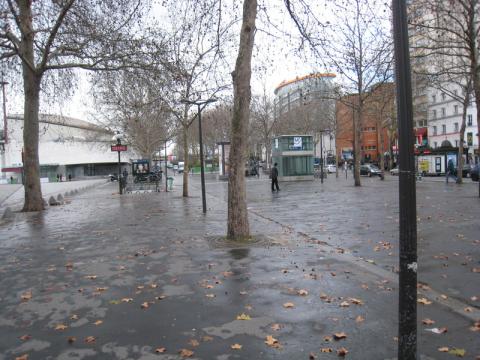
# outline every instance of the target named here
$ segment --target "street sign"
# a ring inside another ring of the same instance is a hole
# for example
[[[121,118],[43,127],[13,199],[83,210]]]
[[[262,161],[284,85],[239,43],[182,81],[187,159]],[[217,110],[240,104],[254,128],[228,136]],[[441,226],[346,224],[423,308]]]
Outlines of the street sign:
[[[127,151],[127,145],[111,145],[111,150],[112,152],[116,152]]]

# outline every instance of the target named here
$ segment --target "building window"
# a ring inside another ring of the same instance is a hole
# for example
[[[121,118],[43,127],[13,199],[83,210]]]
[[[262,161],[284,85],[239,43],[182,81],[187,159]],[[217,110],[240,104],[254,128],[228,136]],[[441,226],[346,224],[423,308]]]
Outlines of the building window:
[[[458,149],[459,144],[459,140],[455,140],[455,147],[457,147]]]
[[[442,101],[445,101],[446,99],[446,94],[442,92]]]
[[[458,114],[458,105],[454,105],[454,113],[457,114]]]
[[[458,92],[455,88],[454,93],[455,98],[458,94]]]
[[[446,115],[446,109],[445,108],[441,108],[442,117],[445,117]]]
[[[434,142],[434,148],[437,148],[437,142]]]
[[[455,124],[454,122],[454,128],[455,130],[453,131],[458,132],[459,130],[459,125],[457,121]]]
[[[442,125],[442,134],[446,134],[446,125]]]
[[[433,119],[436,119],[437,117],[437,110],[433,110]]]
[[[437,135],[437,126],[433,126],[433,135]]]
[[[472,114],[469,114],[467,117],[467,126],[472,126]]]
[[[432,95],[432,102],[435,103],[436,103],[436,95]]]

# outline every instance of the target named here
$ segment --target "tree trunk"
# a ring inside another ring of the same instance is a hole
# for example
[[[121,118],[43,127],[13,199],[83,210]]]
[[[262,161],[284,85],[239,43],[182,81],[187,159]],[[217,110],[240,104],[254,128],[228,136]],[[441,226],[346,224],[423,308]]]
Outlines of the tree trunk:
[[[463,102],[462,121],[460,131],[460,136],[458,152],[457,175],[457,183],[460,184],[463,182],[463,164],[464,166],[463,155],[464,141],[466,125],[467,111],[469,100],[471,93],[470,91],[466,91],[465,98]]]
[[[189,171],[189,159],[188,138],[188,128],[184,126],[183,126],[182,130],[183,140],[184,163],[183,182],[183,197],[188,197],[189,195],[188,189]]]
[[[240,42],[239,51],[236,63],[235,70],[232,75],[234,90],[234,101],[231,132],[231,142],[229,162],[230,166],[230,174],[228,184],[228,223],[227,236],[231,239],[244,239],[250,237],[246,199],[245,176],[245,166],[244,162],[247,143],[248,124],[250,113],[251,89],[250,85],[251,73],[251,65],[252,51],[254,43],[256,12],[257,12],[257,0],[244,0],[243,13],[243,21],[240,36]]]
[[[22,0],[19,4],[19,17],[23,27],[22,33],[21,52],[24,58],[22,62],[22,67],[24,87],[24,119],[23,140],[24,144],[23,157],[25,202],[22,211],[40,211],[44,209],[40,181],[40,172],[38,148],[39,142],[39,110],[40,86],[42,76],[37,74],[34,68],[35,61],[34,56],[34,33],[32,25],[32,19],[31,2]]]
[[[379,131],[379,146],[380,168],[383,175],[385,168],[384,152],[385,154],[384,143],[384,135],[382,125],[381,127],[381,123],[379,128],[377,124],[377,131]],[[382,177],[382,181],[384,178],[385,177]]]
[[[476,103],[477,105],[477,129],[478,145],[479,157],[480,155],[480,70],[477,70],[477,67],[480,67],[480,55],[477,47],[473,54],[471,60],[472,65],[471,65],[473,76],[473,85]],[[479,180],[478,196],[480,197],[480,182]]]
[[[361,144],[360,136],[361,126],[361,101],[359,98],[359,104],[357,112],[353,107],[354,114],[353,115],[353,121],[354,143],[354,182],[355,186],[361,186],[360,173],[360,162],[361,154],[360,150]]]

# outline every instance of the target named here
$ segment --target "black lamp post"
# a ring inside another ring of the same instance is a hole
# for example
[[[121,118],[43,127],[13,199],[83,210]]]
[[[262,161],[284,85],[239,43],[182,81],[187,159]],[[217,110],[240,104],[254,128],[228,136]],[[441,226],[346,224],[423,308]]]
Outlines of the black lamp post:
[[[323,152],[323,133],[328,132],[330,131],[328,130],[320,130],[320,156],[321,164],[320,168],[321,180],[322,185],[323,183],[324,173],[323,169],[324,165]]]
[[[197,112],[199,123],[199,141],[200,151],[201,173],[201,181],[202,197],[202,201],[203,213],[207,213],[206,202],[205,185],[204,170],[203,147],[202,131],[201,122],[201,111],[205,108],[207,104],[212,103],[216,101],[216,99],[212,98],[211,99],[203,100],[197,99],[199,100],[192,101],[184,99],[180,101],[185,104],[197,105],[198,113]],[[189,156],[186,153],[185,156]]]
[[[392,0],[394,46],[395,50],[396,78],[399,145],[399,223],[400,227],[399,246],[399,315],[398,356],[399,360],[413,360],[417,359],[417,240],[416,192],[414,150],[413,113],[411,80],[410,73],[410,64],[406,4],[406,0]]]
[[[118,178],[119,190],[119,194],[122,195],[123,191],[122,187],[122,183],[121,164],[121,154],[120,156],[121,151],[119,150],[117,151],[118,155]],[[116,141],[116,145],[120,146],[121,144],[122,135],[120,133],[116,133],[118,134],[114,135],[112,140]]]

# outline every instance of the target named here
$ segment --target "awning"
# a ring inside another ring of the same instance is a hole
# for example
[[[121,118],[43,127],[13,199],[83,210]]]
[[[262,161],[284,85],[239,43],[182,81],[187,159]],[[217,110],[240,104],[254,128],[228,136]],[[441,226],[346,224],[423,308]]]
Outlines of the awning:
[[[419,136],[426,137],[428,132],[428,128],[424,127],[420,128],[416,128],[416,136]]]
[[[22,173],[23,167],[5,167],[7,168],[2,168],[2,172],[9,172],[18,173]]]

